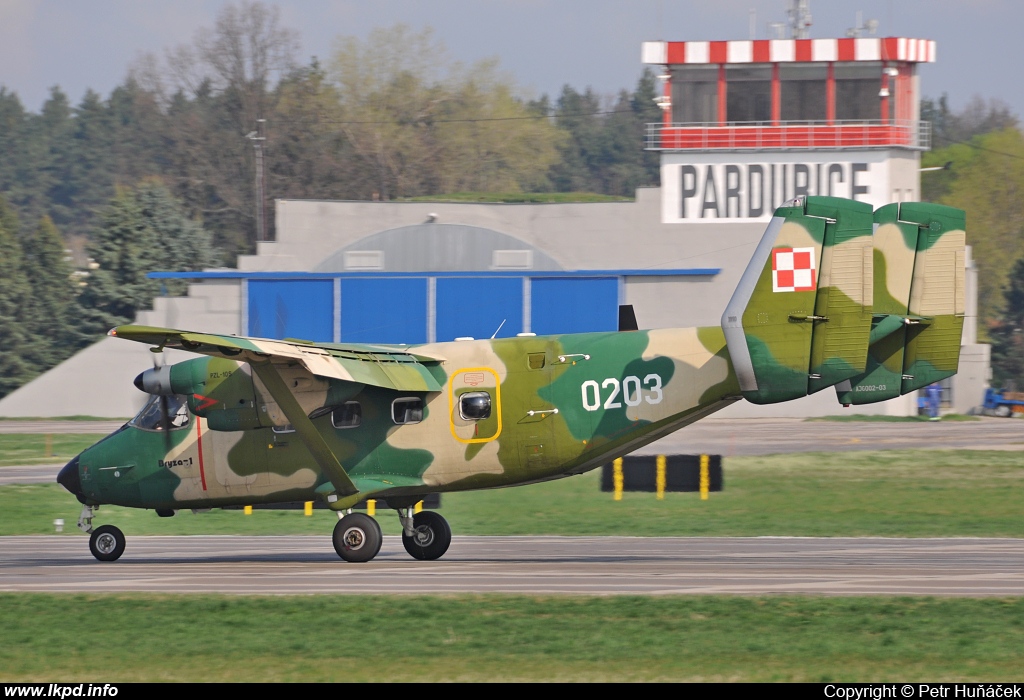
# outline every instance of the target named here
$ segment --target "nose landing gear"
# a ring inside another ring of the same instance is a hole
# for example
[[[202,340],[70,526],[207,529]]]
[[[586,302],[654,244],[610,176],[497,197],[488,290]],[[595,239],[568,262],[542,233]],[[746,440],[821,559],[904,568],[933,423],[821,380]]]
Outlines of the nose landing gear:
[[[89,546],[92,554],[98,561],[115,561],[123,554],[125,547],[125,536],[120,529],[112,525],[102,525],[91,533]]]
[[[115,561],[123,554],[126,542],[123,532],[118,528],[112,525],[103,525],[93,530],[92,523],[95,513],[99,506],[84,505],[78,520],[78,528],[84,532],[90,534],[89,548],[92,554],[98,561]]]

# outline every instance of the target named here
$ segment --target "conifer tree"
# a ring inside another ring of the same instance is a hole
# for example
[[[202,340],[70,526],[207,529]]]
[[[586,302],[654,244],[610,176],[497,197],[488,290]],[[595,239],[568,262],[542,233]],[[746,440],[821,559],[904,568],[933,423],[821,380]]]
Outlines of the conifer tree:
[[[26,358],[28,340],[23,323],[25,302],[31,292],[23,271],[21,251],[16,235],[18,224],[16,216],[4,199],[0,196],[0,396],[6,395],[29,379],[37,372]]]
[[[100,223],[93,235],[88,252],[98,267],[91,271],[79,300],[82,311],[82,330],[99,336],[115,325],[131,322],[138,311],[149,307],[153,299],[165,289],[169,294],[184,293],[185,281],[169,281],[164,285],[146,276],[153,271],[199,271],[218,263],[209,234],[197,223],[186,216],[181,205],[160,181],[150,180],[133,189],[122,188],[100,214]]]
[[[76,324],[71,312],[75,303],[75,283],[72,277],[73,270],[67,258],[63,239],[49,217],[43,217],[36,228],[22,238],[23,266],[31,292],[25,302],[24,328],[31,338],[29,359],[41,371],[53,366],[69,356],[78,346],[72,327]]]

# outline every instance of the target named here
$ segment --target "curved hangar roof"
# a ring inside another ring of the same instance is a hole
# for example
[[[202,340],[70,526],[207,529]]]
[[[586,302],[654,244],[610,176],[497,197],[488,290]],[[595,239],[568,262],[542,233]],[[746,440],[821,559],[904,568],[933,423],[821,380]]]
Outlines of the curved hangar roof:
[[[558,271],[564,268],[549,255],[536,247],[514,237],[486,228],[468,225],[433,223],[428,222],[386,230],[365,237],[340,249],[329,256],[312,271],[317,272],[383,271],[396,272],[428,272],[506,270],[527,270]]]

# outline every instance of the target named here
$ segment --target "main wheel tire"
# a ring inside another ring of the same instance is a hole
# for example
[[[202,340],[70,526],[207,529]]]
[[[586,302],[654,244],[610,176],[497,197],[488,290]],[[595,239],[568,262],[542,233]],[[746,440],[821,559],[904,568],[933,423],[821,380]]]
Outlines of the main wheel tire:
[[[438,513],[431,511],[423,511],[414,515],[413,527],[414,531],[414,536],[408,536],[403,532],[402,539],[404,547],[411,556],[420,560],[435,560],[441,557],[449,548],[452,536],[450,527],[446,520]]]
[[[110,525],[104,525],[97,528],[91,533],[89,545],[92,554],[98,561],[115,561],[123,554],[126,542],[123,532],[117,527]]]
[[[352,513],[339,520],[333,531],[333,543],[336,551],[343,560],[350,562],[366,562],[372,560],[380,550],[382,542],[382,533],[379,525],[375,519],[365,514],[359,513]]]

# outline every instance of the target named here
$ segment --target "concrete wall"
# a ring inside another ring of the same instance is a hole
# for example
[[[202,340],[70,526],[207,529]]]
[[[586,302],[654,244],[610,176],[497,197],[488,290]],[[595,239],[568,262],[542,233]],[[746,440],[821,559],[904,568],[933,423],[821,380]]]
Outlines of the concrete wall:
[[[131,384],[137,374],[153,366],[154,356],[146,345],[107,336],[0,400],[0,417],[48,417],[80,415],[114,418],[132,417],[142,406],[148,397]],[[236,281],[211,281],[207,283],[189,285],[188,296],[171,298],[161,297],[154,300],[154,310],[140,311],[135,322],[139,324],[225,334],[240,334],[240,284]],[[198,356],[191,353],[168,350],[164,352],[163,362],[171,364]]]

